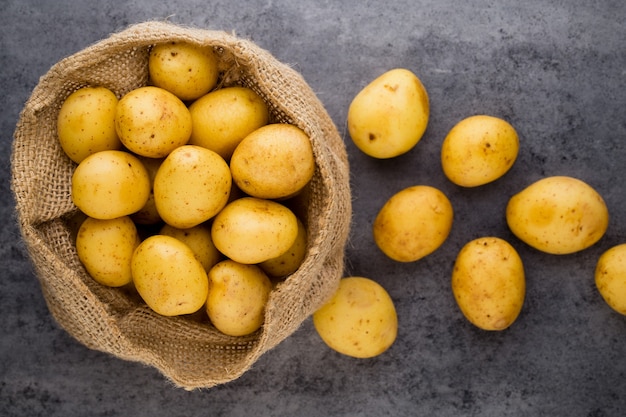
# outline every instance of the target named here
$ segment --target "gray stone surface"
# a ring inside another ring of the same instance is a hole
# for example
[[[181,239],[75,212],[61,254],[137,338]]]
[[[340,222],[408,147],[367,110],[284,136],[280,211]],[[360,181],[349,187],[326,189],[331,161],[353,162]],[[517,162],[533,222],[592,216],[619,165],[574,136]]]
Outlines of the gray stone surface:
[[[626,416],[626,318],[610,310],[594,288],[593,273],[597,257],[612,245],[626,241],[626,5],[622,0],[433,1],[238,1],[137,1],[1,0],[0,5],[0,87],[2,92],[0,214],[4,221],[1,231],[0,326],[0,415],[5,416],[397,416]],[[55,62],[128,25],[151,19],[168,19],[173,22],[230,31],[254,41],[300,71],[319,96],[344,137],[350,154],[354,203],[354,221],[346,262],[346,275],[365,275],[378,281],[389,291],[397,306],[400,328],[396,343],[384,355],[368,360],[352,359],[333,352],[322,343],[308,319],[295,334],[260,359],[249,372],[233,382],[206,391],[188,392],[171,387],[156,370],[85,348],[60,329],[51,317],[18,236],[9,184],[11,137],[21,108],[39,79]],[[586,180],[604,196],[611,214],[609,231],[597,245],[576,255],[552,256],[531,249],[510,235],[502,215],[508,197],[525,185],[546,175],[570,175]],[[356,150],[345,131],[346,112],[352,97],[371,79],[392,67],[407,67],[419,75],[431,95],[432,115],[426,135],[414,150],[392,161],[373,160]],[[482,332],[464,320],[453,300],[448,280],[455,255],[465,241],[484,235],[497,235],[510,241],[522,256],[527,272],[527,296],[520,318],[510,329],[499,333]],[[388,197],[403,187],[424,183],[444,190],[457,211],[450,239],[435,253],[419,262],[400,264],[385,258],[370,238],[373,216]],[[479,112],[507,118],[521,134],[521,153],[512,170],[498,182],[475,189],[460,189],[444,179],[438,158],[441,141],[449,129],[462,118]]]

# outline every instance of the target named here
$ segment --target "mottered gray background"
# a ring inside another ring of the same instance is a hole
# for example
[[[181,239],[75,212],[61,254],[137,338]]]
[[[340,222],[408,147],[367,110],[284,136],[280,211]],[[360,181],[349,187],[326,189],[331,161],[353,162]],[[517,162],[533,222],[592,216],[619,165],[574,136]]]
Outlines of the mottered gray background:
[[[0,87],[2,91],[0,154],[0,215],[3,219],[0,242],[0,414],[4,416],[563,416],[607,417],[626,415],[626,318],[610,310],[593,285],[594,265],[602,252],[626,239],[626,5],[622,0],[432,1],[248,1],[172,0],[165,2],[103,0],[95,3],[65,0],[1,0],[0,5]],[[325,106],[346,143],[350,161],[354,216],[344,274],[368,276],[385,287],[396,304],[400,329],[394,346],[377,358],[358,360],[331,351],[316,334],[310,318],[289,338],[259,359],[252,369],[233,382],[207,390],[189,392],[173,387],[154,369],[88,349],[61,330],[50,315],[15,224],[14,203],[9,184],[12,136],[22,107],[38,81],[54,63],[131,24],[154,19],[230,32],[252,40],[301,72]],[[506,225],[503,212],[509,197],[535,180],[550,175],[570,175],[588,182],[605,198],[611,216],[608,232],[596,245],[578,254],[559,256],[540,253],[513,237]],[[422,141],[410,152],[392,160],[375,160],[356,150],[346,131],[346,112],[353,97],[376,76],[395,67],[409,68],[421,78],[431,98],[431,120]],[[497,333],[478,330],[462,317],[450,290],[450,272],[458,250],[469,240],[489,234],[507,239],[521,255],[526,270],[527,294],[520,317],[509,329]],[[374,244],[370,230],[377,211],[394,192],[417,183],[439,187],[450,199],[456,212],[450,237],[436,253],[416,262],[401,264],[386,258]],[[450,128],[464,117],[481,113],[501,117],[515,126],[522,144],[517,162],[501,180],[475,189],[461,189],[444,178],[439,160],[440,144]]]

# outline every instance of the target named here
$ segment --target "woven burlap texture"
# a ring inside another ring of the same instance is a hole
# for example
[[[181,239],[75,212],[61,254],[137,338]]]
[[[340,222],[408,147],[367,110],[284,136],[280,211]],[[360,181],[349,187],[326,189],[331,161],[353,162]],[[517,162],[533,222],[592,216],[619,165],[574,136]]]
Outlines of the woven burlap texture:
[[[175,385],[186,389],[207,388],[234,380],[242,375],[265,353],[289,336],[335,292],[343,272],[344,254],[351,218],[351,204],[348,162],[344,144],[334,124],[319,100],[300,74],[252,42],[225,32],[152,21],[132,25],[55,64],[40,80],[23,108],[15,131],[12,152],[12,188],[16,202],[16,217],[50,312],[62,328],[87,347],[109,353],[125,360],[136,361],[155,367]],[[163,317],[153,312],[136,298],[118,289],[102,287],[88,276],[78,259],[67,220],[76,210],[71,199],[71,176],[76,166],[61,150],[56,133],[56,120],[61,104],[70,93],[84,86],[105,86],[121,97],[132,89],[148,84],[148,56],[152,45],[169,41],[182,41],[213,47],[220,58],[221,86],[244,85],[256,90],[271,107],[272,121],[295,124],[310,136],[316,160],[316,171],[307,193],[300,196],[309,239],[306,258],[298,271],[276,286],[266,306],[264,326],[254,334],[243,337],[232,337],[221,334],[208,323],[187,317]]]

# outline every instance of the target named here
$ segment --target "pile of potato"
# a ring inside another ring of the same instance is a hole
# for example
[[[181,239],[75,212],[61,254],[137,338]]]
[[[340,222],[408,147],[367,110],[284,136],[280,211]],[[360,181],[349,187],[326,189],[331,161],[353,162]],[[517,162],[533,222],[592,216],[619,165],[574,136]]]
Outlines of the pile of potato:
[[[609,215],[605,202],[593,188],[581,180],[564,176],[552,176],[537,181],[510,198],[504,214],[510,230],[523,242],[541,251],[552,254],[571,254],[585,249],[596,243],[607,231]],[[427,92],[418,77],[407,69],[392,69],[374,80],[355,96],[348,110],[347,123],[351,138],[357,147],[371,157],[383,159],[396,157],[410,151],[422,138],[429,120],[429,101]],[[451,275],[451,289],[460,310],[469,322],[484,330],[500,331],[509,327],[517,319],[525,299],[525,277],[522,259],[510,243],[499,237],[484,236],[466,243],[459,251]],[[390,347],[396,338],[398,324],[392,300],[383,288],[371,279],[360,277],[344,278],[336,295],[314,315],[314,324],[322,339],[332,348],[348,356],[365,357],[378,355]],[[452,228],[454,213],[452,204],[442,191],[427,185],[415,185],[397,192],[382,206],[373,223],[373,239],[384,255],[398,262],[414,262],[432,253],[445,242]],[[448,133],[441,144],[441,164],[444,175],[453,183],[462,187],[477,187],[494,181],[506,174],[514,164],[519,150],[519,140],[516,130],[503,119],[487,115],[472,115],[460,121]],[[626,315],[626,244],[607,250],[598,261],[595,277],[598,290],[611,307]]]
[[[302,221],[289,206],[290,199],[302,192],[314,174],[315,162],[311,143],[306,133],[294,125],[270,122],[268,105],[252,90],[241,86],[224,87],[219,85],[218,61],[212,49],[179,42],[157,44],[151,49],[148,65],[150,85],[134,89],[118,99],[112,91],[100,86],[85,86],[67,97],[60,110],[57,123],[59,141],[63,150],[77,165],[72,178],[71,198],[82,215],[76,235],[77,255],[89,274],[102,285],[133,288],[151,309],[164,316],[193,314],[204,309],[211,323],[221,332],[234,336],[250,334],[262,325],[265,306],[274,282],[296,271],[304,258],[307,244],[306,230]]]

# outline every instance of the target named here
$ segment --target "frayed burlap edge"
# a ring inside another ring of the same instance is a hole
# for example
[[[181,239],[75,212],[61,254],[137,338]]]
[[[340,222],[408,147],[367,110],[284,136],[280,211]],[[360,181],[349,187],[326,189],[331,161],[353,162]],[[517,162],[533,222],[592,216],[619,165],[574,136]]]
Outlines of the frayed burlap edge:
[[[300,74],[251,42],[228,33],[181,26],[165,22],[146,22],[131,26],[55,64],[40,80],[21,113],[15,132],[11,158],[12,170],[11,186],[16,200],[16,212],[21,232],[51,314],[66,331],[87,347],[155,367],[175,385],[186,389],[207,388],[234,380],[248,370],[259,357],[289,336],[334,293],[343,272],[344,250],[349,231],[351,215],[348,162],[344,144],[327,112]],[[61,103],[70,93],[83,86],[101,85],[111,89],[120,97],[130,90],[148,84],[147,61],[151,45],[167,41],[184,41],[213,47],[220,57],[222,85],[246,85],[258,92],[270,105],[273,121],[296,124],[310,136],[317,163],[316,172],[308,190],[299,197],[300,214],[305,221],[309,235],[307,255],[300,269],[273,290],[266,308],[264,326],[257,332],[247,337],[231,337],[221,334],[210,325],[187,317],[165,318],[151,311],[133,295],[97,284],[88,276],[77,258],[67,220],[77,210],[71,201],[70,188],[71,175],[75,166],[62,152],[56,134],[56,119]]]

